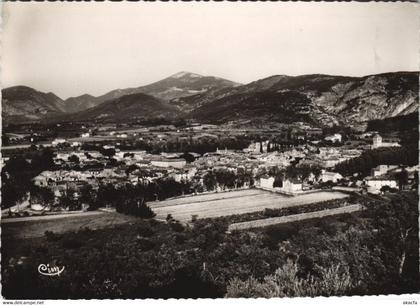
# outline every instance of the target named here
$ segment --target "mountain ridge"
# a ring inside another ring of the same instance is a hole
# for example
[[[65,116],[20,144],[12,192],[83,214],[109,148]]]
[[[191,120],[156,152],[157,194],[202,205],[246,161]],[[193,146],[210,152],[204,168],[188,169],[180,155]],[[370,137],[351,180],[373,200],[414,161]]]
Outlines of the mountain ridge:
[[[154,117],[159,117],[172,118],[179,115],[179,111],[173,106],[152,96],[142,93],[136,93],[134,94],[126,95],[106,101],[96,106],[76,113],[68,114],[60,118],[63,120],[91,120],[98,121],[96,120],[105,121],[121,121]]]
[[[214,88],[232,87],[240,84],[219,77],[209,76],[203,76],[198,74],[185,71],[181,71],[163,79],[143,86],[112,90],[102,95],[94,97],[93,96],[87,100],[82,96],[69,98],[65,101],[70,101],[78,106],[72,112],[76,112],[96,106],[108,100],[114,99],[126,95],[140,93],[144,93],[168,101],[174,98],[192,95]],[[85,108],[81,107],[85,101],[85,103],[89,106]]]
[[[330,126],[334,124],[352,125],[374,119],[378,119],[407,114],[415,111],[418,107],[418,72],[397,72],[359,77],[334,76],[319,74],[311,74],[299,76],[273,76],[252,82],[248,84],[234,88],[228,93],[220,91],[212,94],[210,100],[205,96],[192,96],[184,99],[186,103],[200,105],[195,108],[191,107],[187,116],[199,120],[204,120],[222,123],[234,117],[239,118],[243,114],[242,119],[250,119],[249,109],[253,105],[241,105],[242,101],[253,97],[255,104],[264,104],[263,92],[270,92],[274,94],[281,94],[277,97],[285,96],[288,91],[296,93],[295,97],[300,96],[299,107],[295,109],[297,114],[310,114],[311,118],[309,121],[317,121],[324,125]],[[270,100],[272,104],[268,109],[276,108],[275,103],[283,104],[285,108],[277,109],[277,112],[290,111],[282,99],[276,101]],[[276,120],[272,112],[266,111],[264,115]],[[229,100],[230,107],[223,107],[223,100]],[[236,113],[231,112],[228,108],[235,108]],[[177,102],[182,105],[182,100]]]
[[[349,76],[338,76],[322,74],[309,74],[296,76],[274,75],[245,84],[240,84],[221,78],[181,71],[161,80],[142,87],[113,90],[99,97],[104,101],[93,101],[99,98],[86,94],[64,100],[52,93],[44,93],[26,86],[18,86],[2,89],[3,120],[18,122],[25,120],[37,122],[45,118],[50,119],[76,120],[80,118],[96,118],[101,116],[101,111],[105,112],[103,117],[118,120],[146,114],[151,115],[159,115],[159,108],[162,112],[161,116],[178,117],[216,123],[256,119],[289,122],[301,120],[322,126],[330,126],[335,124],[348,125],[356,125],[370,120],[381,119],[412,113],[418,109],[418,72],[390,72],[359,77]],[[118,110],[116,116],[109,115],[112,107]],[[121,110],[122,104],[133,111],[131,113]],[[146,105],[140,105],[144,100]],[[103,104],[107,106],[98,107]]]
[[[2,89],[2,119],[5,121],[12,121],[19,122],[29,120],[41,120],[43,117],[51,115],[58,114],[65,112],[66,108],[65,102],[55,94],[51,92],[46,93],[39,91],[27,86],[14,86],[8,88]]]

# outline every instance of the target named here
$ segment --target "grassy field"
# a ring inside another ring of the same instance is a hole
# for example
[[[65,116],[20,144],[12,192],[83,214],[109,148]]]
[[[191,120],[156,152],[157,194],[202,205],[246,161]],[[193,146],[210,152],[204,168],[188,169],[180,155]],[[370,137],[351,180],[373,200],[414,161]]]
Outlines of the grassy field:
[[[105,212],[99,213],[95,213],[79,216],[81,215],[68,215],[68,217],[62,218],[48,218],[48,216],[41,217],[37,220],[6,223],[2,222],[1,227],[2,240],[13,238],[21,239],[30,238],[34,238],[43,236],[45,231],[50,231],[56,233],[62,233],[68,231],[74,231],[88,227],[91,229],[96,229],[108,227],[124,223],[135,222],[136,218],[117,213],[111,213]]]
[[[210,218],[223,216],[261,211],[267,208],[276,209],[304,205],[317,202],[348,197],[348,195],[340,192],[329,192],[325,191],[291,197],[266,191],[252,189],[254,190],[244,190],[225,193],[215,193],[190,197],[173,199],[160,202],[150,203],[149,205],[157,215],[157,219],[165,219],[168,214],[171,214],[173,218],[182,222],[187,222],[191,220],[192,215],[196,215],[200,218]]]

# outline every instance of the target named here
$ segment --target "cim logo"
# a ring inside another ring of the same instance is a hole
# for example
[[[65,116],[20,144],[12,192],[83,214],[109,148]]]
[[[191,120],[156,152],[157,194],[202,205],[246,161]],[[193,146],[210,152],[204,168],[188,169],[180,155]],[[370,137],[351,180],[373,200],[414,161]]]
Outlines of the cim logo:
[[[64,266],[61,268],[57,266],[50,267],[50,265],[49,264],[45,265],[46,264],[40,264],[38,267],[38,271],[41,275],[50,276],[59,276],[64,270]]]

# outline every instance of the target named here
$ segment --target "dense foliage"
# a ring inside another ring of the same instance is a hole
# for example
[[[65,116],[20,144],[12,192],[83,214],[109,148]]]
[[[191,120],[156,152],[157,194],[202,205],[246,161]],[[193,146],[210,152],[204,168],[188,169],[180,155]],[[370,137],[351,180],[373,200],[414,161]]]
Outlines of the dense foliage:
[[[245,281],[235,278],[229,282],[226,297],[245,297],[249,298],[254,297],[262,297],[266,298],[279,297],[300,297],[333,296],[339,296],[344,295],[356,285],[352,281],[351,277],[347,268],[340,265],[333,266],[329,268],[318,267],[316,275],[310,275],[303,277],[299,275],[301,267],[295,263],[289,262],[282,267],[276,270],[274,274],[266,276],[262,282],[259,281],[252,276]]]
[[[419,112],[415,112],[407,115],[393,117],[380,120],[372,120],[368,122],[367,131],[389,132],[398,131],[403,131],[415,129],[418,130],[419,122]]]
[[[365,176],[370,174],[371,169],[379,165],[400,165],[413,166],[418,164],[418,150],[417,146],[408,146],[406,147],[396,147],[382,148],[364,151],[359,157],[350,159],[340,163],[335,166],[335,171],[336,171],[343,175],[351,175],[355,173],[359,173]]]
[[[144,150],[154,154],[158,154],[164,152],[177,152],[181,153],[186,152],[193,152],[201,154],[211,152],[215,152],[217,148],[222,149],[226,148],[229,149],[242,149],[248,147],[252,140],[244,136],[225,136],[203,135],[198,137],[193,134],[189,135],[179,136],[173,136],[158,140],[155,136],[146,136],[139,139],[121,140],[118,147],[122,150]],[[100,144],[84,143],[81,149],[88,150],[100,150],[101,148]]]
[[[209,191],[213,191],[218,187],[223,190],[227,189],[231,189],[235,188],[242,187],[246,184],[251,187],[254,183],[254,180],[252,174],[243,170],[244,169],[239,169],[235,172],[223,168],[221,169],[215,169],[210,171],[204,175],[203,180],[204,187]]]
[[[47,148],[42,150],[32,150],[23,155],[14,156],[8,160],[2,170],[1,177],[2,186],[1,199],[1,208],[4,209],[12,206],[26,197],[26,193],[31,190],[33,184],[31,180],[41,172],[48,169],[50,170],[54,168],[53,156],[53,152]]]
[[[345,215],[276,226],[248,231],[226,232],[226,223],[221,220],[195,220],[193,224],[183,225],[168,217],[167,222],[139,219],[133,223],[95,231],[87,229],[58,235],[50,232],[42,238],[22,241],[12,239],[2,240],[2,289],[4,297],[21,299],[56,298],[135,298],[204,297],[241,296],[248,297],[265,296],[392,294],[419,292],[418,196],[414,193],[401,192],[381,197],[373,196],[365,197],[366,210],[359,215]],[[65,271],[58,277],[39,276],[37,266],[46,263],[65,267]]]
[[[118,202],[116,205],[116,210],[117,212],[135,216],[148,219],[148,218],[152,218],[156,215],[152,210],[144,201],[144,200],[134,198],[131,198],[127,199],[123,202]]]

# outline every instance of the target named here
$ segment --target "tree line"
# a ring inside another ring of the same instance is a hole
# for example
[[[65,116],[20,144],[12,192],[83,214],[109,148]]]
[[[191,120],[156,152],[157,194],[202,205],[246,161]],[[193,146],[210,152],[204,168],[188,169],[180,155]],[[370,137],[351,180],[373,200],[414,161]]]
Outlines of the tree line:
[[[250,186],[254,186],[254,179],[252,173],[242,168],[238,168],[236,172],[226,169],[223,168],[219,169],[214,169],[206,173],[203,177],[203,184],[207,191],[211,191],[216,190],[219,188],[222,190],[242,187],[246,185]]]
[[[229,149],[240,150],[248,147],[251,141],[245,137],[241,136],[223,137],[214,137],[204,136],[197,138],[191,134],[184,137],[173,136],[169,136],[169,139],[158,140],[156,137],[146,137],[140,140],[141,139],[126,141],[121,141],[118,147],[122,150],[144,150],[154,154],[158,154],[164,152],[179,152],[177,153],[192,152],[203,154],[209,152],[214,152],[218,149]],[[100,145],[89,143],[85,143],[81,146],[83,150],[100,150],[100,149],[104,143]]]
[[[418,151],[417,147],[411,146],[399,147],[380,148],[372,150],[366,150],[358,157],[347,160],[336,165],[335,170],[344,176],[348,176],[357,173],[363,176],[369,175],[372,169],[379,165],[398,165],[413,166],[418,164]]]

